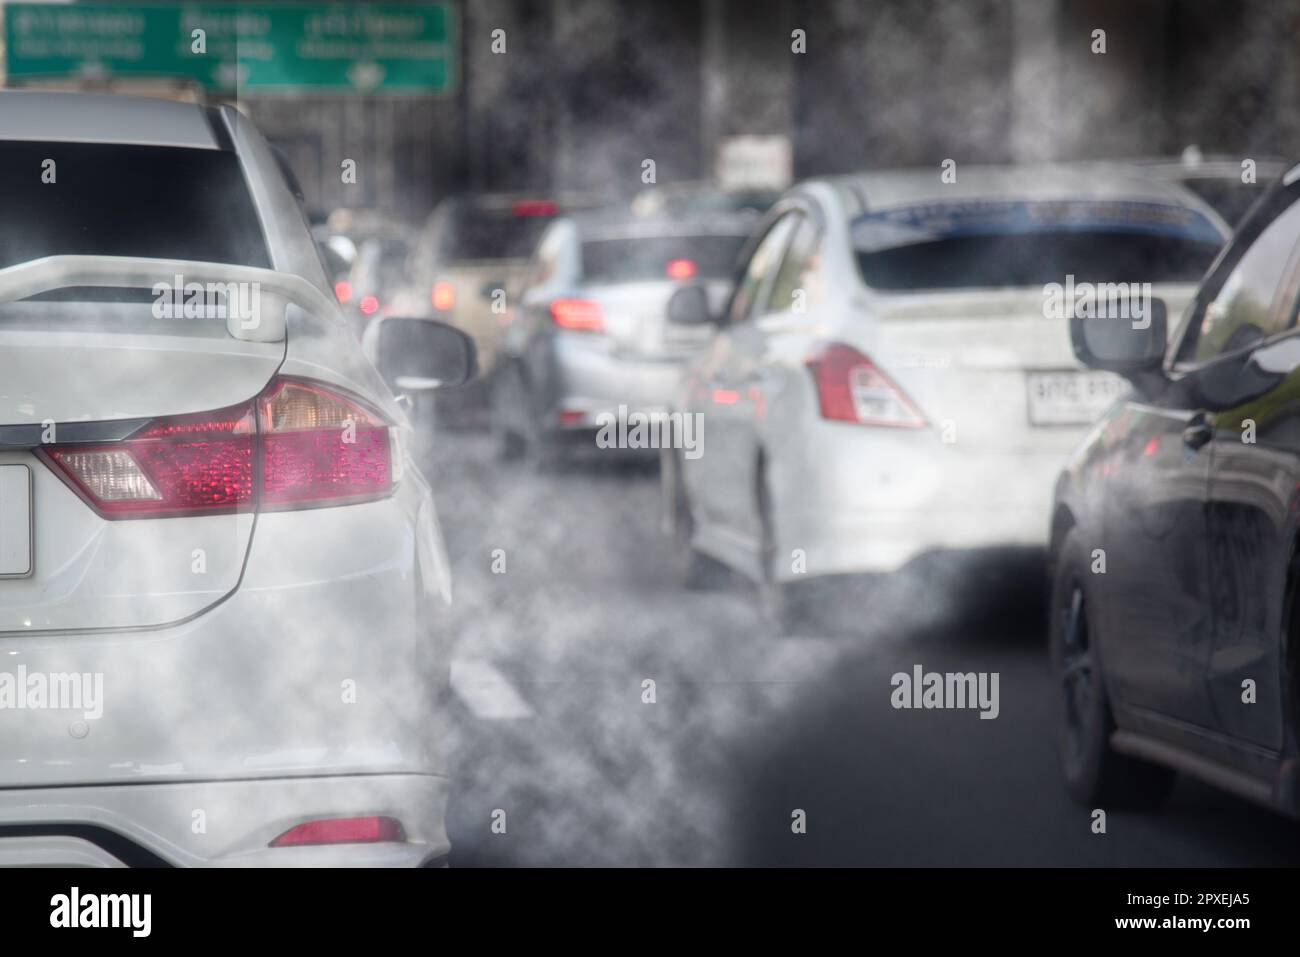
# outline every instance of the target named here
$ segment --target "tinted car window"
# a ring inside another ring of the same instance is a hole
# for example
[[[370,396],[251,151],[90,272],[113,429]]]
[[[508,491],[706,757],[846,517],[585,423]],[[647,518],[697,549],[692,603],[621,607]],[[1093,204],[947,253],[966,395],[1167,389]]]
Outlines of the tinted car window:
[[[547,225],[554,219],[554,215],[529,213],[517,214],[510,211],[485,210],[458,203],[442,223],[435,254],[438,261],[444,263],[507,259],[525,259],[531,254]]]
[[[973,202],[887,210],[862,216],[853,223],[852,235],[859,272],[867,285],[886,291],[1041,286],[1073,275],[1078,282],[1197,282],[1214,259],[1224,239],[1216,227],[1194,210],[1154,203],[1054,202]]]
[[[1275,298],[1293,260],[1300,231],[1300,205],[1295,202],[1297,194],[1288,189],[1276,194],[1265,207],[1245,223],[1237,244],[1202,288],[1196,310],[1190,319],[1188,333],[1179,353],[1180,360],[1202,361],[1237,350],[1283,330],[1295,322],[1294,310],[1275,308]]]
[[[235,154],[215,150],[107,144],[0,142],[0,267],[47,256],[76,254],[178,259],[266,267],[271,264],[257,214]],[[54,182],[41,182],[44,160],[54,160]]]
[[[698,235],[654,238],[601,239],[585,241],[582,246],[583,274],[587,280],[595,282],[623,282],[649,280],[701,278],[706,279],[729,278],[733,275],[737,260],[745,241],[745,236]]]
[[[728,309],[728,323],[736,323],[750,317],[756,300],[762,289],[764,281],[776,266],[785,246],[789,234],[800,214],[788,212],[774,223],[758,244],[745,267]]]
[[[815,279],[822,247],[820,233],[814,221],[803,216],[794,232],[772,285],[763,313],[785,312],[799,306],[806,309],[820,301],[822,292]]]

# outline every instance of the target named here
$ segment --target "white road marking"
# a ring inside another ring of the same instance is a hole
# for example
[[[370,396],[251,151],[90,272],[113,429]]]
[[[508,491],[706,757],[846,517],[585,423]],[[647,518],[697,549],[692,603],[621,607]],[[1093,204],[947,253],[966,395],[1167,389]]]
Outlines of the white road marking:
[[[500,671],[487,661],[471,659],[457,659],[452,661],[450,680],[452,689],[466,704],[477,718],[484,720],[512,720],[531,717],[534,713],[516,689]]]

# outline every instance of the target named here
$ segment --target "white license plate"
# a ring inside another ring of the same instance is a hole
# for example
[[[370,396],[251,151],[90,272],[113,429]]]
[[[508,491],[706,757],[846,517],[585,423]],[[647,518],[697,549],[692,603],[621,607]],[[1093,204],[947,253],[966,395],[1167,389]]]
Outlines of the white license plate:
[[[29,576],[32,572],[32,514],[31,469],[25,465],[0,465],[0,578],[16,578]]]
[[[1112,373],[1091,371],[1027,372],[1027,389],[1029,420],[1032,425],[1080,425],[1093,423],[1127,388],[1123,379]]]

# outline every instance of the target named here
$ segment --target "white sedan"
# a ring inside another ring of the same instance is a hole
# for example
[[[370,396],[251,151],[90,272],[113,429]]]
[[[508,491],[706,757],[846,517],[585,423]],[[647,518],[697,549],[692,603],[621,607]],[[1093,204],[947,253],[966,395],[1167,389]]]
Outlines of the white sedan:
[[[1083,369],[1072,355],[1067,317],[1072,310],[1111,309],[1124,320],[1140,322],[1144,306],[1179,314],[1229,233],[1221,218],[1187,190],[1118,165],[961,167],[952,183],[937,169],[888,171],[814,181],[795,187],[771,210],[742,258],[743,270],[725,316],[710,317],[702,291],[681,290],[672,305],[676,321],[716,321],[721,330],[684,373],[674,410],[701,416],[704,453],[691,459],[673,451],[663,455],[665,504],[688,582],[720,562],[756,580],[779,628],[796,626],[807,578],[896,571],[929,551],[1046,545],[1052,487],[1062,460],[1124,385],[1117,376]]]
[[[0,461],[0,865],[422,864],[445,859],[448,781],[438,725],[448,665],[435,630],[451,585],[430,488],[410,460],[407,419],[377,369],[361,352],[333,297],[297,200],[269,147],[245,117],[232,108],[83,94],[0,92]],[[473,351],[464,335],[434,323],[393,321],[372,336],[381,366],[417,387],[464,378],[473,370]]]

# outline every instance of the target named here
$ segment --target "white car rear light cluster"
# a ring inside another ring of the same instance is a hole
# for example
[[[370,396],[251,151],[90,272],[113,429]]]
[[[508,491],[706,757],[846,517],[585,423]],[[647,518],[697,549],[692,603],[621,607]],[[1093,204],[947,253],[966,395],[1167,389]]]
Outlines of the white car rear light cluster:
[[[156,419],[120,442],[92,445],[51,445],[38,453],[103,516],[110,519],[226,513],[255,510],[307,508],[371,500],[389,495],[395,477],[389,424],[361,402],[325,385],[304,379],[278,377],[253,401],[213,412]]]
[[[877,366],[866,356],[852,347],[841,343],[829,343],[821,346],[806,362],[814,377],[822,418],[866,425],[903,428],[924,428],[927,423],[925,417],[910,398]]]

